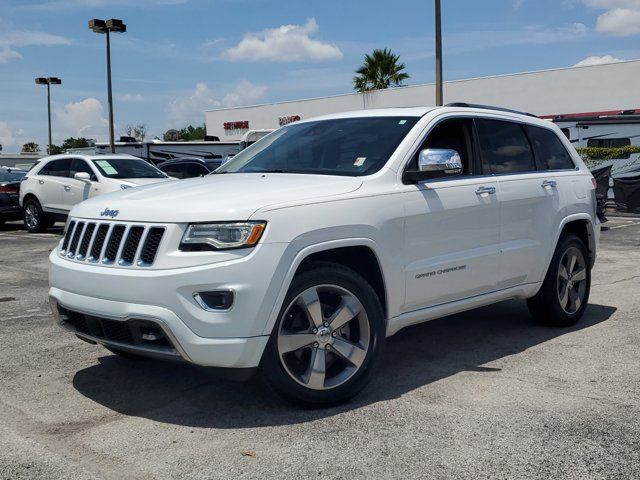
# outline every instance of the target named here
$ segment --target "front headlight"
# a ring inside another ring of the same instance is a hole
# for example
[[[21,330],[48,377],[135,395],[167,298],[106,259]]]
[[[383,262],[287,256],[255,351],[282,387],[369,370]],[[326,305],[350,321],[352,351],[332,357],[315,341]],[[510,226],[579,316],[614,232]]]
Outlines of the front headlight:
[[[253,247],[258,243],[266,227],[266,222],[233,222],[231,223],[222,223],[190,224],[184,234],[181,243],[181,250],[196,250],[209,249],[218,250]]]

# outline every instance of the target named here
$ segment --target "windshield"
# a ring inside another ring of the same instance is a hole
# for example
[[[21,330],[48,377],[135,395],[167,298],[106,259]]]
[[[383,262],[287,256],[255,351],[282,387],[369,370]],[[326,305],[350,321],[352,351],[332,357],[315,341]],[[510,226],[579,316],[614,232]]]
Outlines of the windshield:
[[[168,178],[165,174],[144,160],[138,159],[107,158],[93,161],[94,165],[98,168],[101,174],[105,177],[115,179],[146,178]]]
[[[369,117],[365,118],[347,118],[315,121],[288,125],[265,137],[241,152],[214,173],[218,174],[222,173],[255,172],[298,173],[355,176],[369,175],[376,172],[383,167],[402,140],[419,119],[416,117]]]
[[[25,171],[17,170],[7,171],[9,170],[0,170],[0,182],[19,182],[24,177],[26,173]]]

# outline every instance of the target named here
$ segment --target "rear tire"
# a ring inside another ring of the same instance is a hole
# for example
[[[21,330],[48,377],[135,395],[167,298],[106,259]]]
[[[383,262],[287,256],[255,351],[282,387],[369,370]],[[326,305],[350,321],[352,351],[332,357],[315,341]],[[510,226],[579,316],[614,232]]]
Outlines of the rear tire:
[[[385,337],[384,315],[379,299],[372,287],[357,273],[341,265],[322,262],[314,264],[306,271],[294,277],[261,362],[262,376],[275,391],[288,400],[309,407],[326,407],[342,403],[357,395],[372,378],[382,353]]]
[[[51,221],[44,212],[39,202],[36,199],[32,198],[25,202],[24,207],[24,224],[27,230],[31,233],[41,233],[46,231],[51,225]]]
[[[569,234],[561,237],[550,264],[544,281],[538,293],[533,297],[527,300],[528,307],[533,317],[540,323],[552,326],[565,327],[576,324],[582,316],[587,306],[590,291],[591,275],[587,249],[582,240],[575,235]]]

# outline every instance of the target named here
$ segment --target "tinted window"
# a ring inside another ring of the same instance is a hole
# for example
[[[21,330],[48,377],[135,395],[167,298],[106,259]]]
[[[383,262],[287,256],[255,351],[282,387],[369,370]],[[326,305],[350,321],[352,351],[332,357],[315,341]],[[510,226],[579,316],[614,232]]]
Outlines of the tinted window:
[[[484,164],[488,166],[493,174],[502,174],[535,171],[535,167],[532,150],[528,140],[521,126],[516,123],[504,121],[477,119],[477,126],[478,134]]]
[[[473,155],[471,131],[471,121],[467,119],[461,119],[457,118],[443,121],[435,126],[429,133],[413,160],[412,170],[417,170],[417,158],[419,151],[431,148],[456,150],[459,154],[463,164],[463,174],[471,174],[472,170],[472,161]]]
[[[71,160],[67,158],[64,159],[54,160],[49,162],[42,167],[38,173],[40,175],[44,175],[62,177],[69,177],[69,172]]]
[[[0,169],[0,182],[18,182],[25,176],[26,172],[22,170],[10,170]]]
[[[187,163],[185,173],[185,178],[189,178],[201,176],[208,174],[210,172],[204,166],[196,163]]]
[[[566,137],[567,139],[571,140],[571,136],[570,129],[568,128],[562,128],[561,130]]]
[[[81,159],[73,159],[71,163],[70,172],[70,177],[74,178],[72,177],[77,173],[81,172],[88,173],[93,181],[97,180],[95,173],[92,169],[87,162]]]
[[[591,138],[593,139],[588,139],[587,144],[588,147],[605,148],[615,148],[619,147],[630,146],[631,142],[630,138]]]
[[[575,167],[569,154],[557,135],[551,130],[543,128],[531,126],[527,126],[527,130],[535,151],[537,165],[539,170],[553,170],[572,169]]]
[[[364,118],[345,118],[290,124],[266,136],[248,148],[242,151],[218,170],[218,173],[262,172],[301,173],[352,176],[370,175],[383,167],[400,143],[417,122],[418,117],[366,117]]]
[[[185,175],[185,170],[186,168],[184,164],[177,164],[173,163],[175,164],[160,165],[158,168],[169,176],[180,179],[186,178]]]
[[[165,174],[149,163],[143,160],[135,158],[111,158],[105,155],[105,158],[93,160],[93,163],[98,169],[102,175],[108,178],[118,179],[137,178],[166,178]]]

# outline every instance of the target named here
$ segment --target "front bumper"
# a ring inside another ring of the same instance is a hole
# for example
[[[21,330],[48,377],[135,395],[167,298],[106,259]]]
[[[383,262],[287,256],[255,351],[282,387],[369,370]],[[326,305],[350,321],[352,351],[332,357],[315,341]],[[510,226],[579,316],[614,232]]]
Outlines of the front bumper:
[[[183,361],[203,366],[230,368],[252,368],[258,366],[269,336],[263,336],[244,338],[202,338],[192,333],[176,315],[164,308],[124,303],[82,296],[51,287],[50,292],[50,302],[56,324],[74,333],[84,340],[129,351],[144,356],[161,359]],[[118,340],[107,335],[78,328],[74,323],[70,322],[68,316],[70,312],[121,323],[144,321],[158,326],[166,336],[169,344],[158,347],[149,344]]]
[[[265,329],[278,294],[282,275],[280,262],[288,245],[282,244],[262,244],[249,254],[230,261],[170,269],[118,268],[70,260],[60,255],[57,248],[51,252],[49,273],[50,289],[49,294],[58,323],[83,339],[149,356],[182,360],[199,365],[228,368],[252,368],[258,365],[269,337]],[[114,343],[113,338],[97,335],[102,330],[80,331],[64,319],[64,310],[83,315],[118,322],[150,322],[158,326],[170,341],[175,352],[149,350],[149,344],[122,345]],[[194,292],[209,290],[233,290],[236,299],[230,309],[217,311],[205,310],[194,298]]]

